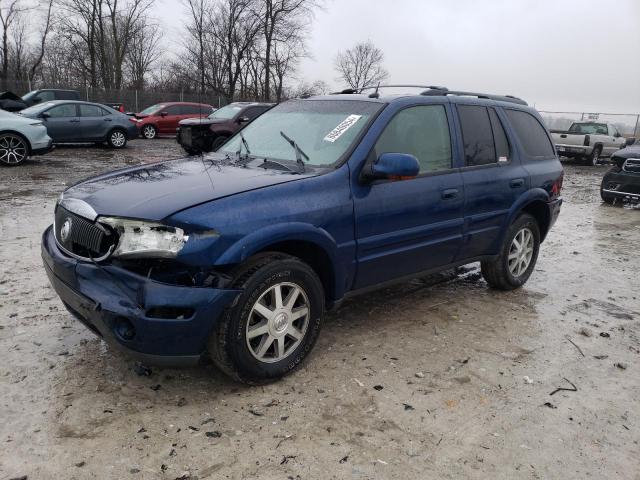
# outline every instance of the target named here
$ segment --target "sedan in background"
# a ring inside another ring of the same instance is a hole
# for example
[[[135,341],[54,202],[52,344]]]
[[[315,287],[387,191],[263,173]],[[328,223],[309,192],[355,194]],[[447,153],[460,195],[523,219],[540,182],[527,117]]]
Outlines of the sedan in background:
[[[160,135],[175,135],[177,129],[180,121],[189,118],[204,118],[211,114],[215,109],[211,105],[194,103],[178,102],[157,104],[149,107],[136,114],[130,120],[136,124],[144,139],[153,139]]]
[[[52,149],[52,140],[47,134],[47,130],[42,121],[26,118],[19,115],[0,110],[0,164],[7,166],[15,166],[20,164],[31,155],[38,155],[46,153]]]
[[[111,148],[122,148],[126,146],[127,141],[138,136],[138,128],[129,121],[130,117],[111,108],[100,104],[76,101],[52,101],[36,105],[21,111],[20,115],[40,120],[46,127],[48,133],[55,144],[66,143],[91,143],[102,144],[106,142]]]
[[[190,156],[213,151],[227,141],[227,139],[243,127],[274,106],[276,104],[268,103],[242,102],[234,102],[217,110],[206,118],[192,118],[180,121],[176,140]]]

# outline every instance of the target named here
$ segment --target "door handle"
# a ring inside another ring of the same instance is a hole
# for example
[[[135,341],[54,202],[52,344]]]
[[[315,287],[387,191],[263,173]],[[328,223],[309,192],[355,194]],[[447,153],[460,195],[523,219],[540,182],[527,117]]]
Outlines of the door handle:
[[[113,120],[110,118],[109,118],[102,119],[106,122],[110,122]]]
[[[458,189],[446,189],[448,190],[443,190],[441,194],[441,198],[445,200],[450,199],[456,198],[457,197],[459,192]]]
[[[523,186],[525,182],[523,178],[521,178],[517,179],[511,180],[510,184],[511,188],[519,188]]]
[[[81,121],[78,119],[71,119],[70,122],[73,123],[78,123]]]

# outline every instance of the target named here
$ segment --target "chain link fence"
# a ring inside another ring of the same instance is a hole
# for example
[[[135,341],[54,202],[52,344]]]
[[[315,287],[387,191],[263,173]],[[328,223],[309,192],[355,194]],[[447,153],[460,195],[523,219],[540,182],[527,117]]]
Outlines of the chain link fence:
[[[126,111],[138,112],[149,106],[159,103],[168,102],[191,102],[208,104],[218,108],[227,104],[225,97],[211,93],[200,94],[200,93],[183,91],[177,92],[156,90],[114,89],[102,89],[82,88],[61,84],[47,85],[47,88],[78,90],[82,100],[100,103],[122,103]],[[32,90],[45,87],[31,85],[27,82],[15,80],[9,80],[5,89],[21,96]],[[254,100],[252,99],[236,99],[240,100]]]
[[[567,130],[573,122],[580,121],[594,121],[614,124],[623,136],[630,138],[637,138],[640,134],[640,114],[623,114],[601,113],[579,112],[567,112],[539,111],[549,130]]]

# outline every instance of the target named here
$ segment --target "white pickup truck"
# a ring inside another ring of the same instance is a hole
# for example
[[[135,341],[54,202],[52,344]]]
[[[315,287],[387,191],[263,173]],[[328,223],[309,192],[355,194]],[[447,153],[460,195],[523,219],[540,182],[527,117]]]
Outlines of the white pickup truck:
[[[609,123],[602,123],[590,121],[583,122],[574,122],[567,131],[551,130],[551,135],[557,151],[560,156],[570,157],[580,159],[587,159],[590,165],[597,165],[602,157],[609,157],[614,152],[625,146],[625,139],[619,132],[615,126]]]

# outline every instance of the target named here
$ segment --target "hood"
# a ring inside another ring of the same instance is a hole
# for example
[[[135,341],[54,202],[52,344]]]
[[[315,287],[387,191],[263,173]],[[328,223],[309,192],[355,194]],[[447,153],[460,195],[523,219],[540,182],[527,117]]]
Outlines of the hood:
[[[221,124],[226,123],[230,120],[226,119],[222,119],[214,118],[213,119],[205,117],[206,118],[190,118],[182,120],[178,123],[182,126],[205,125]]]
[[[276,184],[299,180],[313,175],[313,173],[297,175],[271,169],[239,167],[228,165],[209,159],[198,158],[174,160],[120,170],[88,179],[71,187],[64,192],[64,201],[81,200],[90,205],[97,215],[126,217],[159,221],[178,211],[209,201],[235,194]]]
[[[640,144],[636,144],[628,146],[613,153],[611,157],[623,158],[621,159],[636,158],[640,158]]]

